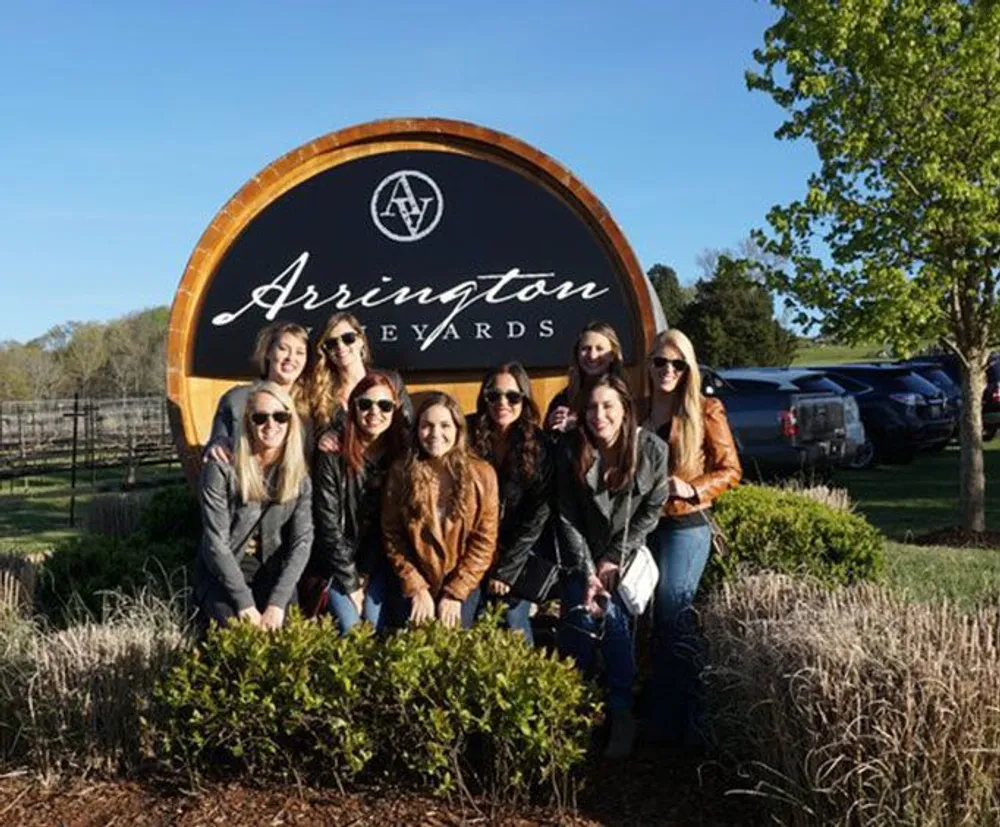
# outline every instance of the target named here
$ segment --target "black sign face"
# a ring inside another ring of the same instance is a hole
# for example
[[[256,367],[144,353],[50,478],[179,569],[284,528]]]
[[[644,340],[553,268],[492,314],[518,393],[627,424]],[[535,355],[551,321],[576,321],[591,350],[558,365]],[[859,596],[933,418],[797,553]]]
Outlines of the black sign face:
[[[575,335],[587,322],[600,319],[616,327],[630,361],[636,323],[627,273],[617,270],[606,249],[580,215],[547,188],[519,172],[495,162],[444,151],[406,150],[362,157],[317,174],[275,199],[244,228],[225,254],[208,285],[195,332],[192,376],[235,378],[250,375],[249,358],[258,329],[275,320],[295,321],[316,332],[334,312],[350,311],[364,324],[377,364],[405,372],[482,369],[515,358],[530,368],[566,367]]]

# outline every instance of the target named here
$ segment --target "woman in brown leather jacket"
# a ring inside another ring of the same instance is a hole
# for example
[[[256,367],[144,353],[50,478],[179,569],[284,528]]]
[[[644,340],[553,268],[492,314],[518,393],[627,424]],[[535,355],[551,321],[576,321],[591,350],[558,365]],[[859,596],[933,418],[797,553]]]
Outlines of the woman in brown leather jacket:
[[[649,546],[656,556],[660,574],[654,602],[655,655],[646,708],[654,739],[677,744],[695,744],[698,690],[697,653],[700,647],[692,619],[692,604],[710,552],[711,531],[707,515],[717,497],[740,482],[742,471],[722,401],[702,394],[700,372],[692,343],[684,333],[672,328],[657,335],[648,358],[650,388],[649,415],[646,425],[669,444],[669,496],[658,525],[649,538]]]
[[[384,489],[382,513],[383,540],[387,558],[400,580],[412,624],[436,618],[448,626],[470,626],[479,600],[479,584],[493,563],[497,544],[499,501],[497,475],[490,464],[468,453],[465,419],[457,402],[450,395],[436,391],[427,396],[417,411],[413,445],[408,456],[394,464]]]

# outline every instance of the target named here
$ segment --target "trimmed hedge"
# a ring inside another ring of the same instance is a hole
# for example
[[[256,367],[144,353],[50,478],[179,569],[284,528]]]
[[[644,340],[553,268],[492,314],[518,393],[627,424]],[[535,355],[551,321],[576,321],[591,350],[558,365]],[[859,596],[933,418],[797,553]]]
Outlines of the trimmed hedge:
[[[294,610],[284,629],[272,634],[243,623],[210,630],[204,644],[169,672],[155,690],[146,734],[156,754],[171,768],[197,779],[203,775],[260,779],[298,778],[341,786],[363,775],[390,774],[439,793],[487,792],[502,800],[517,800],[543,787],[564,793],[574,768],[584,759],[596,706],[591,692],[570,663],[551,658],[493,622],[479,622],[468,633],[432,624],[378,642],[364,625],[341,638],[328,617],[318,622],[305,621]]]
[[[728,539],[732,554],[725,560],[713,556],[713,568],[717,577],[728,578],[738,571],[775,571],[780,573],[809,575],[829,583],[847,584],[877,578],[882,569],[884,538],[863,516],[851,512],[839,511],[800,494],[757,485],[743,485],[724,494],[717,503],[715,514]]]

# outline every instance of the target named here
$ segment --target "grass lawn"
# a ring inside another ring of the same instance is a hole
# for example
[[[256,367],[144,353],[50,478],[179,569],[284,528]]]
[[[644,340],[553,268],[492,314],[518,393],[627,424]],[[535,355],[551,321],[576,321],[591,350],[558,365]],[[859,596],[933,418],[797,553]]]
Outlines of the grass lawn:
[[[883,347],[876,345],[862,345],[858,346],[836,345],[812,345],[810,346],[800,347],[793,361],[793,365],[821,365],[841,363],[856,361],[867,361],[890,358],[886,355],[878,356]]]
[[[936,546],[918,546],[889,541],[886,545],[884,581],[891,588],[904,591],[917,600],[930,600],[945,598],[969,610],[987,602],[995,604],[1000,598],[1000,549],[978,550]]]
[[[85,519],[87,506],[96,495],[107,492],[121,491],[124,479],[124,469],[98,469],[92,485],[90,471],[78,469],[76,494],[75,527],[69,525],[70,495],[70,473],[64,472],[4,482],[0,489],[0,549],[14,547],[23,551],[38,551],[51,548],[55,543],[78,532]],[[177,464],[156,466],[139,466],[136,472],[136,486],[158,485],[168,481],[181,481],[184,477]]]
[[[847,488],[857,508],[877,527],[890,538],[904,541],[933,530],[955,525],[959,523],[959,452],[957,446],[950,446],[942,452],[918,455],[910,465],[882,466],[870,471],[838,471],[834,478],[834,485]],[[1000,531],[1000,437],[986,444],[984,459],[987,487],[986,496],[987,528]]]

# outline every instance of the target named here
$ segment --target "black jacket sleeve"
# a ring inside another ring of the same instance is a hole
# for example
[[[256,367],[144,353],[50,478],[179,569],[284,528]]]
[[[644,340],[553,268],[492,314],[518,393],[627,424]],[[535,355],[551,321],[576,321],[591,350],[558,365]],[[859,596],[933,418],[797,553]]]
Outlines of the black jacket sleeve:
[[[319,452],[315,460],[313,494],[313,511],[316,534],[316,555],[319,573],[324,576],[331,576],[346,594],[354,591],[359,587],[354,545],[345,532],[345,510],[348,506],[345,495],[345,484],[343,463],[339,455]]]
[[[498,541],[498,560],[493,573],[494,577],[509,585],[516,581],[531,551],[539,541],[551,514],[551,499],[553,480],[552,456],[546,442],[539,433],[540,444],[539,449],[538,466],[532,479],[524,482],[524,488],[513,513],[504,513],[501,519]]]
[[[581,489],[573,464],[571,451],[572,439],[564,439],[558,444],[555,461],[557,517],[557,532],[563,567],[580,572],[587,576],[594,574],[596,570],[584,531],[583,514],[580,501]]]

